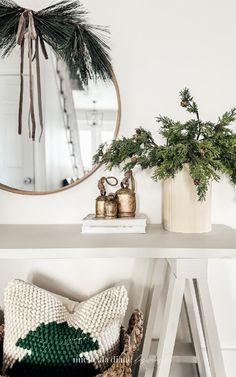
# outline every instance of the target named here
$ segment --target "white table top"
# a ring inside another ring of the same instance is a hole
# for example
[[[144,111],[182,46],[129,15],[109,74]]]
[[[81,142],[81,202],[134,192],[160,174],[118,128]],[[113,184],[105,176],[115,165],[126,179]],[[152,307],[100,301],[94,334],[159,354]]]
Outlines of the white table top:
[[[83,258],[195,258],[236,258],[236,230],[223,225],[214,225],[211,233],[201,234],[189,234],[171,233],[163,230],[161,225],[152,225],[148,226],[146,234],[81,234],[81,225],[0,225],[0,259],[40,259],[55,258],[60,259]]]

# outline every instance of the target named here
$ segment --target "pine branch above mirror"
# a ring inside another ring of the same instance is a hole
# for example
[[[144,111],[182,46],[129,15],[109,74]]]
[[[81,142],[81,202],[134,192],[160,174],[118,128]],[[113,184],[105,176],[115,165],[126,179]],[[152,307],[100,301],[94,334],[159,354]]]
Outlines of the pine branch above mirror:
[[[32,10],[22,8],[14,2],[10,0],[0,0],[0,55],[4,58],[8,56],[18,44],[21,50],[21,56],[20,73],[21,77],[18,125],[18,133],[22,134],[22,113],[24,98],[24,85],[23,81],[24,65],[24,58],[26,41],[28,46],[29,66],[30,88],[30,110],[31,130],[30,137],[35,141],[36,127],[36,122],[34,98],[33,92],[32,63],[35,59],[37,80],[38,102],[39,117],[42,134],[43,128],[43,117],[41,91],[41,86],[40,63],[39,52],[40,48],[46,60],[48,57],[46,45],[50,46],[58,57],[64,60],[67,64],[72,78],[78,78],[85,88],[88,84],[89,80],[100,80],[108,82],[112,79],[112,67],[109,53],[110,49],[108,45],[108,29],[102,26],[92,25],[87,21],[87,12],[79,1],[75,0],[65,0],[36,12]]]

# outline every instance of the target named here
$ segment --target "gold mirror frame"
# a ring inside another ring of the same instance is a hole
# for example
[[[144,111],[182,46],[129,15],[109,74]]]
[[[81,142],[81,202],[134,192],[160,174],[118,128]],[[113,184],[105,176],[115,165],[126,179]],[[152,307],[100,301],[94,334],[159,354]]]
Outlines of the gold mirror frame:
[[[55,190],[51,190],[43,192],[39,191],[30,191],[17,189],[0,183],[0,189],[13,193],[19,194],[22,195],[47,195],[62,192],[76,186],[87,179],[88,178],[100,167],[100,164],[98,164],[93,167],[89,173],[85,174],[82,178],[75,182],[69,185]],[[116,93],[117,97],[118,110],[116,124],[114,134],[114,139],[116,139],[117,138],[120,126],[121,118],[121,99],[119,87],[118,82],[114,73],[113,71],[112,73],[112,81],[115,88]]]

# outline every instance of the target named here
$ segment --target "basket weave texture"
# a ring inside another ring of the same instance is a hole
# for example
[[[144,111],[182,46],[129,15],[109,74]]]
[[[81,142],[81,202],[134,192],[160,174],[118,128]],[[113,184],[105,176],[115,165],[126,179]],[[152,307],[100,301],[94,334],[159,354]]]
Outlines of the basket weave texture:
[[[122,352],[118,358],[108,370],[94,377],[132,377],[132,367],[133,357],[135,352],[138,348],[142,340],[143,334],[143,315],[139,310],[135,310],[132,315],[130,319],[128,329],[125,329],[123,326],[121,329],[121,339],[120,337],[121,344],[121,348]],[[3,347],[4,331],[4,325],[0,325],[0,367],[2,364]],[[1,377],[7,377],[5,376],[0,376]]]

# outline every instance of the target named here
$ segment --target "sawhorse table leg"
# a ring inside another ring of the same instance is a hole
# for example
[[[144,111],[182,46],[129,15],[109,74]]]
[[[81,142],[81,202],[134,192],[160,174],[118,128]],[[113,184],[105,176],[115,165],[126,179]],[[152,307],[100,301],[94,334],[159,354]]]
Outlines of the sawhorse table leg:
[[[174,348],[183,300],[185,300],[191,335],[195,350],[199,374],[200,377],[208,377],[207,370],[210,370],[211,377],[226,377],[222,354],[209,290],[207,280],[208,265],[207,260],[178,259],[180,260],[167,260],[170,268],[169,282],[163,318],[161,325],[160,337],[158,345],[156,358],[157,362],[156,368],[154,373],[156,377],[169,377]],[[153,298],[154,307],[150,307],[150,316],[151,322],[147,322],[148,338],[144,340],[145,359],[148,348],[150,351],[151,341],[150,335],[152,326],[154,326],[153,314],[152,310],[155,309],[156,314],[158,296]],[[203,346],[206,347],[209,364],[207,366],[204,357]],[[142,367],[139,376],[144,375]],[[202,339],[205,339],[205,344],[201,345]],[[156,329],[153,327],[152,332]],[[153,294],[155,293],[155,288]]]

